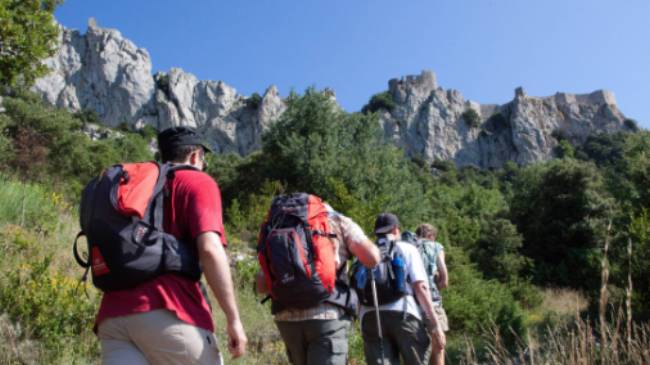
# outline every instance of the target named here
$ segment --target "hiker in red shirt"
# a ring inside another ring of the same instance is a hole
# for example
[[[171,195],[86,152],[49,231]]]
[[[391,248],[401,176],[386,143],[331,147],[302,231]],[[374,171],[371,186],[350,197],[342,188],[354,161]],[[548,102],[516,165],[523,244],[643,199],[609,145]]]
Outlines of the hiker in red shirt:
[[[202,292],[199,282],[173,273],[166,273],[128,290],[109,291],[104,293],[96,320],[97,336],[101,340],[102,364],[221,364],[223,360],[217,346],[210,308]],[[225,251],[226,239],[222,219],[220,191],[215,181],[202,171],[205,167],[204,154],[208,149],[197,134],[191,128],[175,127],[162,131],[158,136],[158,143],[162,161],[194,168],[175,171],[167,184],[164,206],[164,229],[184,243],[191,245],[195,251],[208,284],[215,296],[227,320],[228,349],[234,359],[245,354],[247,340],[237,309],[229,265]]]

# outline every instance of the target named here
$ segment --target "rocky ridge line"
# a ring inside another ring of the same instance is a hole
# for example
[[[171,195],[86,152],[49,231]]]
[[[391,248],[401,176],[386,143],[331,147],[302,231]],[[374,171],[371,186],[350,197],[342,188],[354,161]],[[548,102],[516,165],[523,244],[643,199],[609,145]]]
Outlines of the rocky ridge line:
[[[270,87],[262,95],[243,96],[222,81],[203,81],[178,68],[152,75],[151,60],[147,51],[135,45],[116,30],[101,28],[90,18],[86,34],[63,28],[60,37],[60,47],[56,55],[44,62],[53,70],[48,76],[38,80],[33,88],[52,104],[75,111],[91,109],[110,126],[126,123],[138,128],[148,124],[160,129],[182,125],[194,127],[203,133],[218,152],[233,152],[244,155],[260,148],[262,134],[287,108],[275,85]],[[527,96],[522,88],[517,89],[513,100],[503,105],[484,105],[464,99],[460,91],[439,88],[434,72],[424,71],[419,75],[389,80],[387,91],[395,106],[380,108],[377,112],[386,137],[411,155],[431,162],[437,160],[452,160],[459,166],[474,165],[481,168],[499,168],[509,159],[521,165],[551,159],[560,137],[579,144],[594,132],[610,133],[634,128],[617,108],[613,94],[602,90],[583,95],[561,93],[545,98]]]

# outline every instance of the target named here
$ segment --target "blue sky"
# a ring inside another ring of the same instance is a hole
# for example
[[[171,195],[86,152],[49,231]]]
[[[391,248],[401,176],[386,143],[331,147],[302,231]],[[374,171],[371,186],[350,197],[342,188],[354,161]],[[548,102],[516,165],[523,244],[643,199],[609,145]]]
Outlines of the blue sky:
[[[334,88],[340,104],[348,111],[358,111],[372,94],[386,90],[388,80],[428,69],[436,72],[440,86],[460,90],[465,98],[484,103],[505,103],[512,99],[516,86],[523,86],[529,95],[544,96],[558,92],[587,93],[597,89],[608,89],[615,93],[620,109],[648,130],[650,123],[650,1],[645,0],[313,0],[176,0],[66,0],[55,13],[58,21],[67,27],[85,31],[88,18],[94,16],[100,26],[118,29],[138,46],[147,49],[152,59],[154,72],[179,67],[202,79],[222,80],[245,95],[263,91],[274,83],[285,97],[292,89],[300,93],[310,86]]]

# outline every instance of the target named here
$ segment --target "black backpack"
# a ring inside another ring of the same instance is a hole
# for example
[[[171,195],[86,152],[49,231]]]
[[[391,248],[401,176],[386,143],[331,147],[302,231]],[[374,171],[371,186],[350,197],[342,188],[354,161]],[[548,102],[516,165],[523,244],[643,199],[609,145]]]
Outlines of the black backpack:
[[[80,208],[80,221],[81,231],[74,240],[73,250],[74,256],[79,265],[86,269],[84,281],[89,269],[92,273],[92,280],[94,285],[103,291],[122,290],[132,288],[165,273],[177,273],[195,281],[199,280],[201,273],[197,256],[191,247],[178,240],[172,235],[163,231],[163,207],[166,182],[173,177],[174,171],[181,169],[195,169],[187,165],[174,166],[168,163],[144,162],[145,163],[117,164],[107,169],[98,177],[93,179],[83,190]],[[78,250],[77,243],[80,236],[87,236],[88,258],[84,261]]]
[[[380,238],[377,244],[381,254],[381,259],[379,264],[372,269],[365,268],[357,259],[353,264],[352,269],[352,286],[356,291],[360,301],[363,305],[370,306],[374,305],[371,283],[373,277],[374,277],[377,294],[378,305],[387,304],[396,301],[408,294],[407,288],[408,282],[404,257],[396,251],[396,242]]]

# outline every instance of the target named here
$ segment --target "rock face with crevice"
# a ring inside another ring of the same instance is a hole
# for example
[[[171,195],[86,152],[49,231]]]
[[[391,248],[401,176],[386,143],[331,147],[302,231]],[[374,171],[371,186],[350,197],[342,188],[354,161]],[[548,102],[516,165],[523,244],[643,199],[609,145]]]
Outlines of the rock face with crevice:
[[[33,88],[52,104],[75,111],[92,110],[111,127],[124,123],[139,128],[147,124],[159,129],[182,125],[194,127],[204,134],[217,152],[233,152],[244,155],[261,148],[261,135],[286,111],[286,104],[275,86],[269,87],[263,95],[244,96],[222,81],[204,81],[178,68],[152,75],[151,61],[147,51],[136,46],[116,30],[101,28],[91,18],[86,34],[62,28],[59,50],[56,55],[45,61],[52,71],[49,75],[38,80]],[[609,133],[634,128],[618,109],[613,95],[606,91],[596,91],[590,94],[578,95],[561,93],[545,98],[527,96],[523,89],[518,88],[512,101],[503,105],[483,105],[465,99],[459,91],[439,88],[434,73],[424,70],[420,75],[389,80],[387,92],[394,105],[376,109],[386,138],[404,149],[409,155],[431,162],[438,160],[451,160],[460,166],[472,165],[482,168],[499,168],[508,160],[522,165],[552,158],[554,149],[562,137],[576,144],[584,141],[590,133]]]

